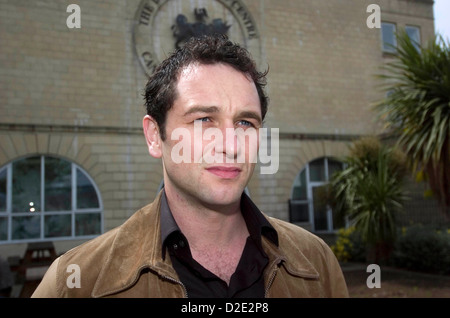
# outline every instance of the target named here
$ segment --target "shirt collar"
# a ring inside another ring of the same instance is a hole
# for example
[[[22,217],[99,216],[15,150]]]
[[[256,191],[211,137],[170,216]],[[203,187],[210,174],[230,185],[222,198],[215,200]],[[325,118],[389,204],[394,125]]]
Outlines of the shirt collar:
[[[252,238],[257,243],[258,247],[262,249],[261,234],[278,246],[278,236],[276,231],[244,191],[241,198],[241,210],[248,229],[249,233]],[[165,257],[165,251],[168,237],[173,233],[177,232],[183,235],[174,218],[168,204],[164,189],[163,188],[161,199],[161,230],[162,254],[163,260]]]

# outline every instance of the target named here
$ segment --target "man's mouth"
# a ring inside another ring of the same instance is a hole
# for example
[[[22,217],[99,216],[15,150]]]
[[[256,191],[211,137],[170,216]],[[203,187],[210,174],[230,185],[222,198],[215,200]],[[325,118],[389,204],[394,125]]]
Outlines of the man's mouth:
[[[240,168],[234,167],[216,166],[212,166],[214,167],[208,167],[206,170],[211,173],[221,178],[227,179],[231,179],[235,178],[240,174],[241,170]]]

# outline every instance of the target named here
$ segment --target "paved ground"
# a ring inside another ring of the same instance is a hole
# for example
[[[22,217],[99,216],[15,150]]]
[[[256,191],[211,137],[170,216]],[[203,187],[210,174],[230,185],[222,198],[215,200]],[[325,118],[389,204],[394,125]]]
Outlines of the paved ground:
[[[427,274],[387,267],[380,267],[380,276],[381,288],[367,288],[367,279],[372,272],[366,272],[367,266],[360,264],[344,264],[342,267],[348,286],[350,297],[357,298],[450,298],[450,276]]]

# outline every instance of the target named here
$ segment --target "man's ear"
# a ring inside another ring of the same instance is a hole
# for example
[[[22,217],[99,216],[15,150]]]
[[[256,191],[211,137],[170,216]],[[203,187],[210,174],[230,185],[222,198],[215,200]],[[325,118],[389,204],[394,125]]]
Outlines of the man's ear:
[[[162,143],[159,132],[158,125],[154,119],[151,116],[147,115],[143,117],[143,128],[150,155],[155,158],[162,158],[161,142]]]

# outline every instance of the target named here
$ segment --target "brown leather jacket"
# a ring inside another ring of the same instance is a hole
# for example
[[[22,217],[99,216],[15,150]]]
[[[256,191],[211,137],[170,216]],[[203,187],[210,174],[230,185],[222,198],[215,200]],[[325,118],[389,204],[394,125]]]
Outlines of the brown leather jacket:
[[[169,257],[162,258],[160,227],[160,194],[154,202],[139,210],[122,225],[98,237],[72,249],[55,260],[45,275],[32,297],[131,297],[135,298],[148,297],[188,297],[186,289],[173,268]],[[263,247],[269,257],[269,263],[265,270],[265,297],[285,298],[290,297],[348,297],[347,287],[340,267],[333,253],[324,241],[307,231],[293,224],[273,218],[266,217],[278,233],[279,243],[278,247],[263,237]],[[80,286],[72,285],[79,278]],[[78,265],[78,268],[68,266],[72,264]]]

